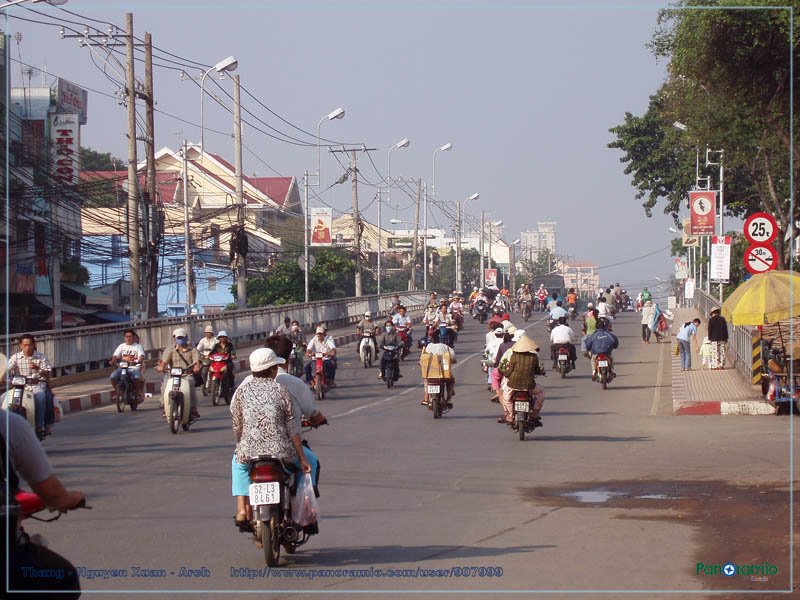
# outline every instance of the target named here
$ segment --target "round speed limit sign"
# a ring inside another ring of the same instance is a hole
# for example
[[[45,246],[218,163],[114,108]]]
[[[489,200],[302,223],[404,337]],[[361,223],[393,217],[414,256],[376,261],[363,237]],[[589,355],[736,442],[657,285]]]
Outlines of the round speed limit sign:
[[[762,212],[754,214],[747,218],[744,224],[744,234],[747,240],[753,244],[758,245],[765,245],[771,243],[774,239],[777,233],[777,223],[774,217],[767,213]]]

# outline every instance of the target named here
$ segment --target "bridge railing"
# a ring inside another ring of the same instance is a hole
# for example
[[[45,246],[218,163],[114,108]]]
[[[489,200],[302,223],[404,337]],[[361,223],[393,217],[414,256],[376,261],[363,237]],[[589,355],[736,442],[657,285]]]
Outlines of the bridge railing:
[[[203,335],[204,328],[210,324],[215,332],[225,330],[236,345],[245,345],[266,337],[281,325],[286,316],[299,321],[307,331],[314,325],[323,322],[329,327],[337,327],[360,320],[364,312],[371,311],[373,315],[382,314],[388,309],[394,294],[384,294],[354,298],[330,299],[316,302],[256,308],[224,312],[216,315],[198,315],[153,319],[134,322],[77,327],[68,329],[31,332],[35,337],[37,349],[49,358],[57,376],[80,373],[102,367],[123,339],[122,332],[129,328],[136,330],[148,358],[157,358],[163,349],[172,343],[172,331],[179,326],[186,329],[191,343],[196,344]],[[402,303],[412,310],[423,306],[427,301],[427,292],[398,293]],[[10,341],[12,353],[18,351],[20,333],[9,336],[0,336],[0,350]]]

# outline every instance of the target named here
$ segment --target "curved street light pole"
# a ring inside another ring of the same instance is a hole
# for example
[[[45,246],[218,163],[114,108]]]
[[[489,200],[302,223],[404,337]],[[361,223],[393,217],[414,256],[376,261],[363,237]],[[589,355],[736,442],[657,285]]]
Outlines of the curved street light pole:
[[[211,71],[222,72],[232,72],[236,70],[238,66],[238,61],[234,56],[229,56],[208,69],[203,74],[200,81],[201,94],[200,109],[200,141],[201,161],[203,160],[204,152],[204,102],[205,94],[204,87],[205,79]]]
[[[424,201],[424,218],[425,240],[423,246],[423,259],[425,267],[424,268],[423,286],[427,291],[428,257],[427,248],[428,244],[428,194],[426,190]],[[452,143],[449,142],[444,145],[434,150],[432,160],[432,178],[430,196],[435,199],[435,178],[436,155],[439,152],[452,150]]]

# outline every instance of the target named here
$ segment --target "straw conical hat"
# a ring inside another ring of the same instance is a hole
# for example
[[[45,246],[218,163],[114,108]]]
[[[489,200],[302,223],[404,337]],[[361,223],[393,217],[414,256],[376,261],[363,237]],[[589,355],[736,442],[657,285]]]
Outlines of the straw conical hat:
[[[538,345],[527,335],[523,335],[512,347],[512,351],[516,353],[535,353],[539,351]]]

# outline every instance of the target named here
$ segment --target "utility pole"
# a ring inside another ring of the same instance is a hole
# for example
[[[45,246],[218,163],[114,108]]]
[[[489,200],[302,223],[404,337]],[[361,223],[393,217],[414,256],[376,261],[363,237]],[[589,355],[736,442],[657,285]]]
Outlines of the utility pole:
[[[422,185],[421,178],[419,178],[415,210],[415,220],[414,235],[412,243],[411,280],[409,290],[414,292],[416,289],[417,258],[418,248],[419,221],[420,211],[420,205],[422,190]]]
[[[428,271],[428,253],[427,249],[428,241],[428,200],[427,183],[424,190],[424,231],[425,231],[423,243],[423,261],[424,265],[423,274],[423,289],[427,291]]]
[[[456,236],[455,269],[456,270],[455,277],[455,290],[460,293],[461,289],[461,270],[460,266],[461,258],[461,239],[462,217],[462,213],[461,202],[457,202],[457,221]]]
[[[378,230],[377,235],[378,239],[376,280],[377,278],[377,294],[381,294],[382,289],[382,274],[381,270],[382,262],[382,193],[380,186],[377,193],[378,197],[377,202],[377,228]]]
[[[245,208],[243,188],[242,153],[242,128],[240,94],[240,75],[233,75],[234,85],[234,115],[235,137],[235,162],[236,184],[236,195],[238,203],[238,235],[245,235]],[[246,271],[245,256],[238,254],[237,263],[237,309],[245,309],[247,305]],[[237,254],[239,249],[237,243]]]
[[[133,13],[126,13],[126,55],[127,61],[126,74],[128,125],[128,239],[130,278],[130,308],[132,320],[139,319],[141,310],[140,257],[140,229],[138,195],[136,128],[136,97],[134,65]]]
[[[480,262],[479,285],[481,288],[485,286],[484,273],[485,266],[484,261],[484,244],[485,222],[485,211],[481,210],[481,214],[480,227],[479,244]]]
[[[304,301],[307,305],[309,301],[309,242],[309,174],[307,169],[304,173],[304,262],[305,266],[304,271]]]
[[[360,221],[358,203],[357,175],[356,156],[356,151],[353,149],[351,161],[353,201],[353,216],[354,238],[355,253],[354,257],[355,271],[355,296],[358,297],[362,296],[362,281],[360,267],[361,241]]]
[[[154,109],[154,95],[152,61],[152,38],[150,32],[145,32],[145,63],[146,125],[147,129],[145,146],[146,154],[146,176],[147,194],[149,198],[148,221],[150,234],[146,241],[147,247],[147,318],[154,318],[158,317],[158,251],[160,235],[158,213],[155,156]]]
[[[188,145],[186,140],[184,140],[182,150],[182,182],[184,206],[184,236],[185,258],[184,268],[185,272],[186,298],[186,316],[191,315],[191,307],[194,301],[191,292],[191,279],[192,263],[190,233],[189,205],[188,182]]]
[[[509,248],[510,255],[509,257],[510,261],[509,269],[510,291],[511,294],[516,294],[516,275],[515,271],[516,255],[516,244],[511,244]]]

